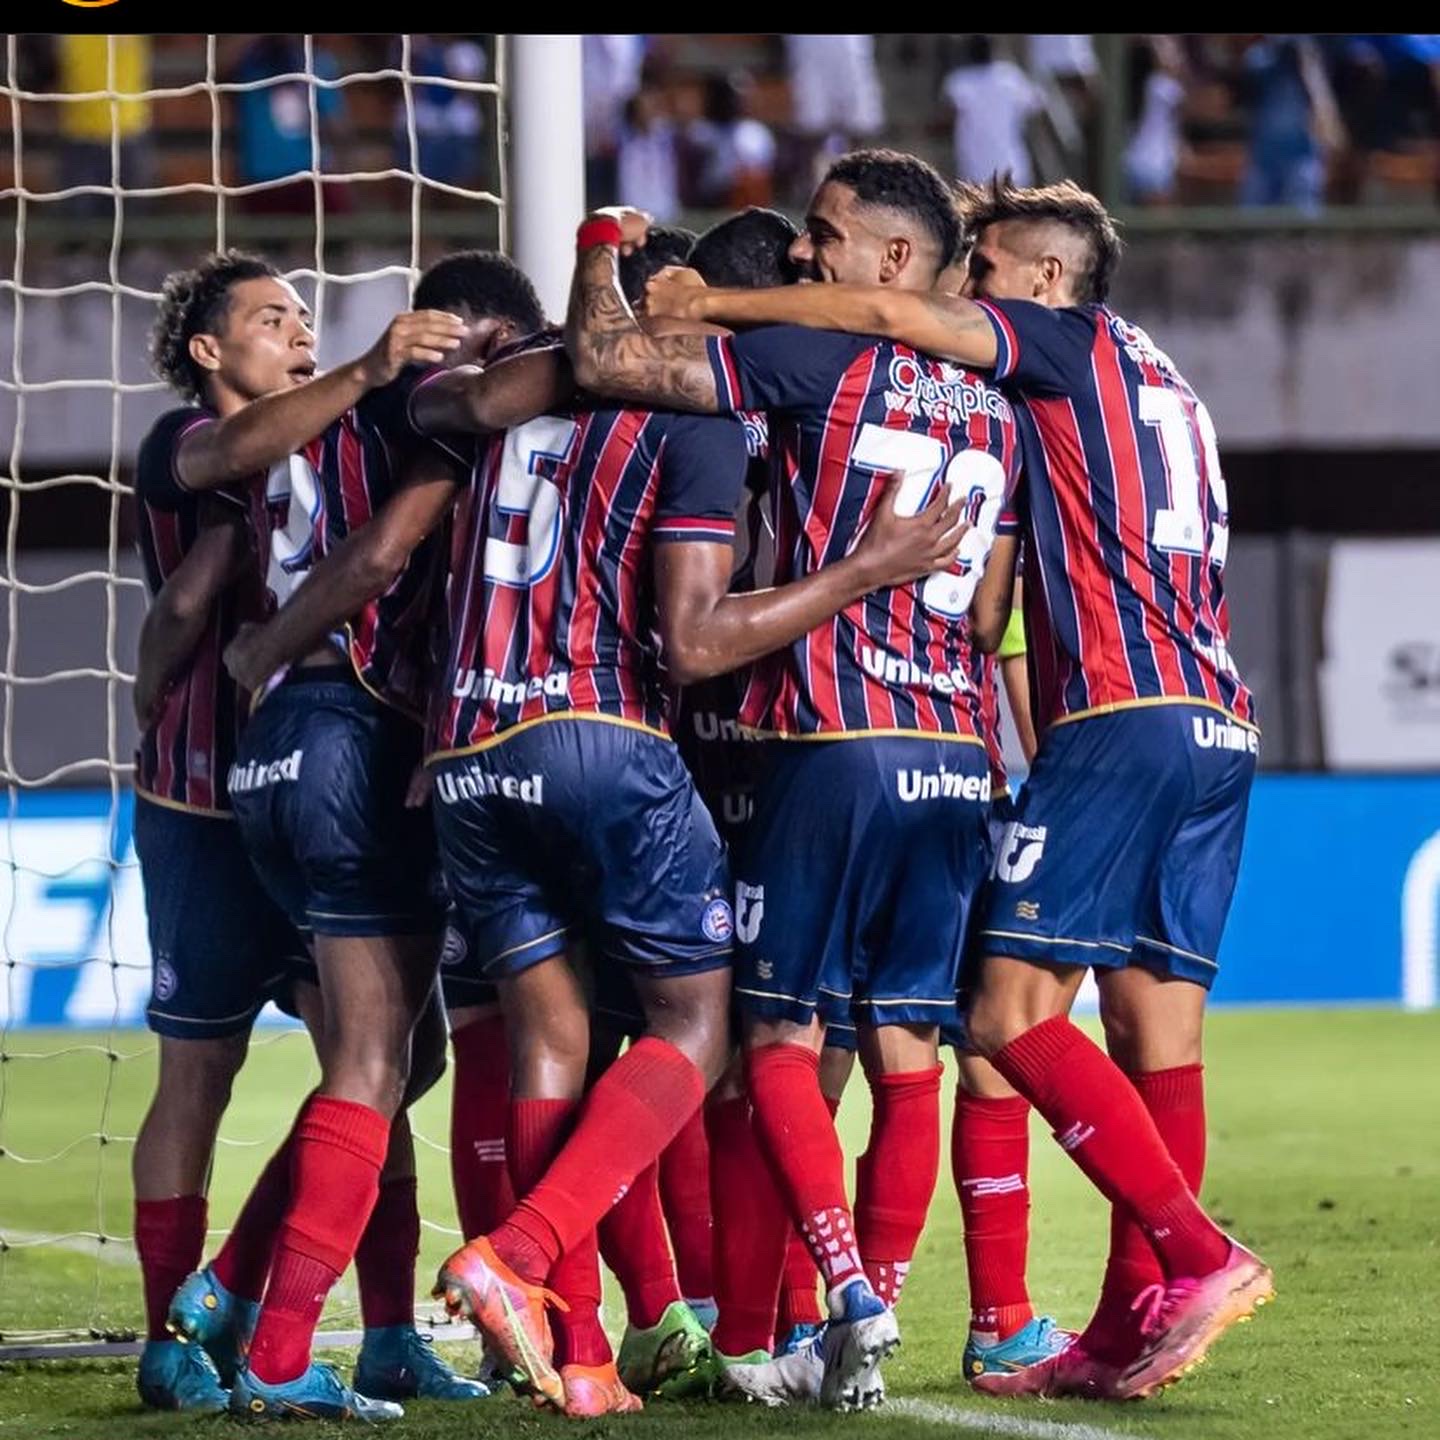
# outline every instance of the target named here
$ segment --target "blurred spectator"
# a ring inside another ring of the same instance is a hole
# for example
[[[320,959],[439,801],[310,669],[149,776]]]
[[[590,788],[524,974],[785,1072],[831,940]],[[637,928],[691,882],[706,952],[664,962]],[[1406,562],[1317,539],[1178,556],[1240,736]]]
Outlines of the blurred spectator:
[[[240,91],[236,95],[238,142],[237,160],[241,185],[280,180],[313,169],[330,169],[330,149],[346,109],[341,91],[296,79]],[[252,84],[288,74],[303,75],[306,69],[304,46],[300,35],[275,34],[259,36],[240,56],[233,76],[238,82]],[[314,185],[309,179],[301,179],[242,197],[246,209],[264,213],[308,213],[314,205]],[[337,212],[351,209],[351,198],[345,185],[326,184],[323,188],[325,209]],[[315,77],[334,80],[339,74],[339,64],[327,51],[313,51]],[[319,133],[312,144],[311,95],[313,91]]]
[[[1028,69],[1043,89],[1047,81],[1052,81],[1069,110],[1068,120],[1057,116],[1058,136],[1070,157],[1069,165],[1081,167],[1077,178],[1089,186],[1095,183],[1099,144],[1100,74],[1092,36],[1087,34],[1033,35],[1028,37]]]
[[[1243,54],[1243,88],[1251,117],[1248,162],[1240,183],[1239,202],[1245,206],[1286,205],[1317,213],[1322,201],[1327,153],[1337,148],[1342,138],[1341,122],[1314,38],[1304,35],[1257,36]]]
[[[647,211],[657,220],[664,221],[676,215],[680,209],[678,189],[678,144],[675,126],[668,114],[664,92],[646,83],[624,106],[618,134],[617,168],[617,198],[621,203]]]
[[[859,142],[875,138],[885,122],[884,103],[876,64],[873,34],[786,34],[784,40],[793,118],[804,176],[801,183],[808,194],[813,171],[823,157],[841,154]]]
[[[954,165],[958,179],[984,182],[997,173],[1009,172],[1017,185],[1033,184],[1034,171],[1025,136],[1027,124],[1042,108],[1043,98],[1037,86],[1013,60],[995,58],[990,35],[969,35],[962,50],[962,64],[944,80],[943,93],[954,113]]]
[[[1171,35],[1149,35],[1147,52],[1150,68],[1143,81],[1139,117],[1125,154],[1125,167],[1130,199],[1142,205],[1168,204],[1173,198],[1181,147],[1180,112],[1185,96],[1183,51]]]
[[[411,84],[420,174],[459,187],[473,187],[481,180],[482,150],[480,142],[485,128],[481,97],[474,92],[445,85]],[[410,67],[412,75],[478,82],[486,77],[487,59],[483,46],[471,37],[440,38],[418,34],[411,39]],[[396,120],[396,144],[399,167],[408,169],[411,163],[406,108],[402,97]]]
[[[1350,143],[1332,175],[1332,193],[1337,200],[1352,202],[1360,198],[1375,153],[1401,154],[1414,149],[1417,141],[1433,140],[1440,131],[1440,34],[1325,35],[1316,38],[1329,60],[1335,83],[1337,101]]]
[[[685,201],[699,207],[739,209],[753,205],[766,206],[773,197],[776,143],[769,128],[748,114],[752,83],[746,74],[712,75],[706,79],[702,117],[688,125],[685,136],[687,153],[686,173],[690,180]]]
[[[639,35],[604,35],[584,34],[582,38],[582,74],[587,202],[591,207],[613,203],[620,197],[617,185],[618,148],[625,106],[639,92],[646,37]]]
[[[141,35],[56,35],[54,62],[57,93],[80,94],[111,90],[110,49],[113,40],[114,59],[113,88],[124,97],[113,103],[107,98],[76,100],[59,105],[58,127],[61,139],[59,182],[61,188],[88,185],[142,187],[153,183],[154,161],[150,137],[150,104],[142,95],[150,86],[151,38]],[[63,202],[67,215],[91,216],[111,213],[112,200],[106,195],[85,195]],[[112,124],[119,137],[119,176],[112,170]]]

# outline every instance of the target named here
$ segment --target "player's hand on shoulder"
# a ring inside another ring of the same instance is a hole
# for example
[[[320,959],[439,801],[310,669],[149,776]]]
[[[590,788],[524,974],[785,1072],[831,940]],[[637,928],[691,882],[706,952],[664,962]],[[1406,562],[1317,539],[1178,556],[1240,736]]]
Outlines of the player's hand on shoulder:
[[[241,688],[256,693],[270,676],[265,671],[257,642],[263,627],[256,623],[248,622],[242,624],[223,653],[223,662],[234,680]]]
[[[609,206],[598,208],[590,213],[587,220],[612,220],[620,226],[621,232],[620,249],[622,254],[629,254],[646,243],[652,216],[646,212],[627,206]]]
[[[382,335],[360,361],[368,388],[374,389],[389,383],[407,366],[415,364],[440,364],[464,339],[465,323],[459,316],[439,310],[404,311],[394,317]]]
[[[706,287],[705,282],[698,272],[685,266],[671,265],[663,268],[650,278],[646,287],[646,312],[650,317],[692,321],[703,319],[703,300]]]
[[[895,506],[905,475],[897,473],[891,476],[854,551],[854,559],[865,566],[870,590],[909,583],[932,572],[948,569],[957,559],[960,542],[968,529],[963,498],[951,500],[948,488],[942,484],[927,505],[913,515],[898,514]]]

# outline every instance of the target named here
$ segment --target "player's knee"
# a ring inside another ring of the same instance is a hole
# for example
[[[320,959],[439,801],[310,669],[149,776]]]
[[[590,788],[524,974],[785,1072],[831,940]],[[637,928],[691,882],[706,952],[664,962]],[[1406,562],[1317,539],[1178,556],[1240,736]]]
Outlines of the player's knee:
[[[219,1039],[193,1041],[162,1038],[156,1100],[159,1105],[171,1101],[196,1116],[218,1116],[228,1105],[235,1077],[244,1063],[248,1047],[248,1033]]]
[[[683,1053],[702,1073],[707,1090],[716,1084],[725,1073],[733,1052],[728,1010],[725,1006],[697,1006],[675,1007],[652,1015],[647,1027],[647,1033],[672,1045]]]

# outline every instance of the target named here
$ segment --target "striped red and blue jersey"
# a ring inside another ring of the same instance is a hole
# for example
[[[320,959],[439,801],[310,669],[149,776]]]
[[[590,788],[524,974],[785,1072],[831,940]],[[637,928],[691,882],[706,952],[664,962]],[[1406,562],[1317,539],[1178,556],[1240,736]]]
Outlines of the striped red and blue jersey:
[[[1055,309],[1024,301],[981,302],[997,338],[996,381],[1025,403],[1018,408],[1028,488],[1026,616],[1036,719],[1041,726],[1122,707],[1169,702],[1206,704],[1253,725],[1256,708],[1228,650],[1228,617],[1221,577],[1228,547],[1227,499],[1211,417],[1171,361],[1144,333],[1101,304]]]
[[[386,386],[375,389],[297,453],[271,467],[266,486],[271,552],[267,581],[278,602],[284,601],[310,568],[374,516],[402,484],[407,456],[418,446],[433,444],[416,429],[409,414],[409,396],[436,371],[414,366]],[[383,595],[365,605],[336,637],[364,687],[388,704],[420,721],[427,711],[436,658],[432,653],[431,630],[442,612],[446,539],[439,530],[416,546],[398,578]],[[462,479],[463,463],[445,447]]]
[[[243,623],[264,620],[269,608],[258,559],[252,572],[221,592],[193,651],[167,691],[159,717],[142,732],[135,756],[135,789],[158,802],[203,813],[229,815],[230,804],[225,782],[248,709],[248,698],[240,692],[222,662],[223,651]],[[175,458],[181,440],[195,429],[218,421],[208,410],[188,406],[167,412],[156,421],[140,445],[136,466],[137,544],[150,596],[155,597],[196,542],[207,505],[240,509],[252,530],[261,518],[259,476],[252,483],[202,494],[184,489],[175,473]]]
[[[733,543],[736,507],[748,464],[744,427],[730,419],[604,407],[542,416],[493,437],[483,446],[468,493],[456,511],[449,597],[450,650],[432,708],[428,749],[433,758],[481,749],[513,726],[559,714],[598,714],[668,734],[650,549],[651,542]]]
[[[908,585],[874,592],[756,667],[741,711],[744,724],[767,734],[818,738],[901,733],[979,741],[984,731],[976,655],[964,621],[1005,498],[1018,476],[1019,455],[1013,410],[1004,396],[977,373],[886,341],[778,326],[707,341],[721,409],[768,411],[774,464],[777,585],[798,580],[851,552],[892,473],[905,476],[897,505],[915,512],[943,482],[970,501],[974,547],[953,570]]]

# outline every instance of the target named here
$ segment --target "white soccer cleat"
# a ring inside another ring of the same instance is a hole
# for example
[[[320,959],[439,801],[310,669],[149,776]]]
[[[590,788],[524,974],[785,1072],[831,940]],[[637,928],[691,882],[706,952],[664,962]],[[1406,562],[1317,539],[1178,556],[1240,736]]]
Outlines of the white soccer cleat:
[[[841,1315],[830,1322],[819,1337],[817,1347],[824,1363],[818,1403],[843,1412],[872,1408],[884,1402],[884,1388],[879,1369],[880,1363],[900,1345],[900,1332],[893,1311],[881,1301],[864,1281],[858,1280],[847,1285],[839,1298]]]

